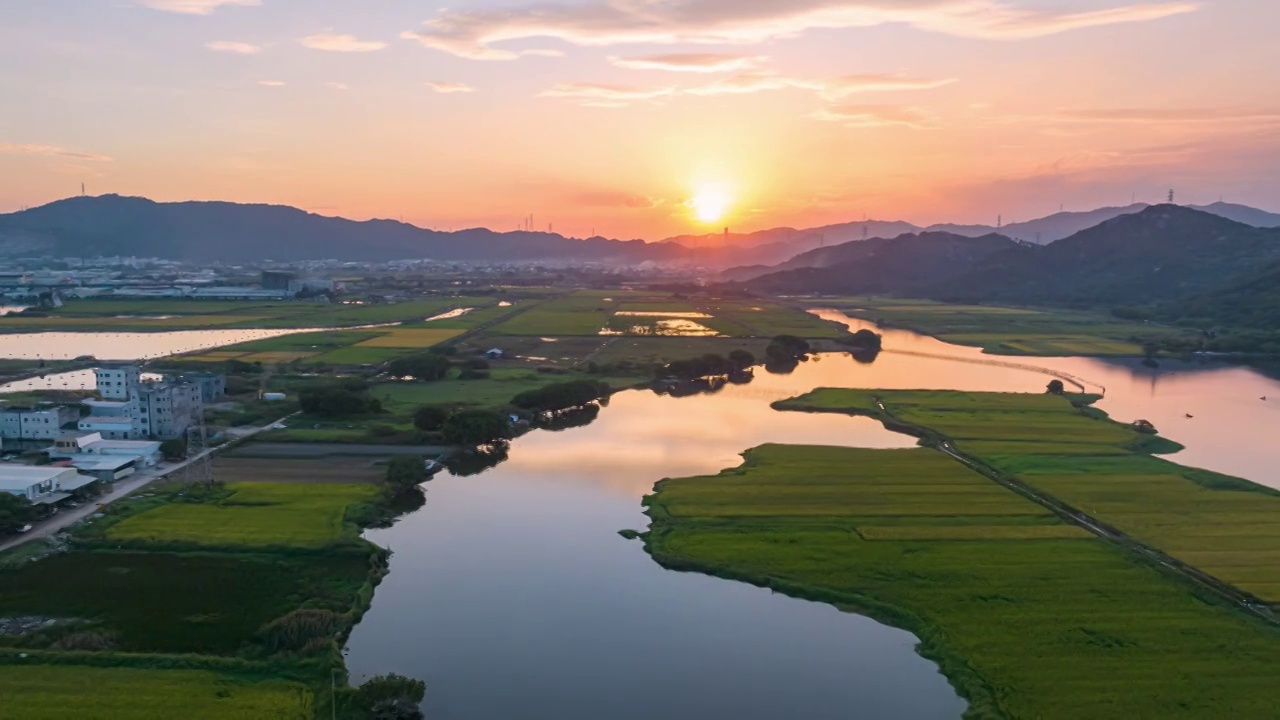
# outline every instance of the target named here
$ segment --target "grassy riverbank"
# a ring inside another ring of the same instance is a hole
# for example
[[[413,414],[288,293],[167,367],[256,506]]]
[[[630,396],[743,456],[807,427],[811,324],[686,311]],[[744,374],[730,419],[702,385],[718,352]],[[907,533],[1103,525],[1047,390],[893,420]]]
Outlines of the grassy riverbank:
[[[922,654],[934,659],[971,705],[969,717],[1044,718],[1121,717],[1272,717],[1279,708],[1273,692],[1274,664],[1280,660],[1280,633],[1264,623],[1224,605],[1120,549],[1065,523],[1039,506],[935,451],[763,446],[747,453],[743,466],[715,476],[664,480],[646,501],[653,523],[645,538],[648,550],[665,566],[744,581],[861,612],[917,633]]]
[[[901,328],[933,336],[950,343],[981,348],[989,354],[1024,356],[1073,356],[1122,357],[1143,356],[1143,344],[1191,334],[1188,330],[1137,322],[1124,321],[1101,313],[1059,309],[1019,308],[946,304],[920,300],[905,300],[882,298],[824,298],[813,303],[840,310],[851,316],[874,322],[886,328]]]
[[[303,477],[284,483],[240,482],[225,486],[157,486],[107,508],[106,515],[75,531],[70,549],[33,562],[0,565],[0,616],[59,619],[25,634],[0,638],[0,717],[149,717],[306,718],[329,714],[331,673],[343,671],[340,644],[370,604],[374,588],[386,571],[386,552],[358,537],[360,521],[382,517],[382,496],[376,484],[308,483]],[[349,704],[350,690],[337,693],[342,717],[360,718]],[[69,683],[73,689],[58,693],[59,714],[42,707],[60,685]],[[75,692],[93,677],[112,686],[99,692]]]
[[[1148,453],[1178,449],[1175,444],[1115,422],[1094,408],[1073,405],[1070,398],[1047,395],[824,389],[776,405],[782,409],[864,414],[907,423],[936,434],[967,454],[1039,491],[1078,509],[1136,539],[1268,603],[1280,604],[1280,492],[1239,479],[1179,465]]]

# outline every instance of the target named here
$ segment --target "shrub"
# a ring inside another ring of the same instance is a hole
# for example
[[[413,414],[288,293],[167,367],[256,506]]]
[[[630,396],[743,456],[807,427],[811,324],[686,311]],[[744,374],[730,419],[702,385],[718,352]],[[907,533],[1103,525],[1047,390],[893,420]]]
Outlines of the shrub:
[[[343,615],[332,611],[319,609],[300,609],[289,613],[265,625],[260,632],[264,645],[272,652],[286,652],[299,651],[316,645],[317,640],[321,646],[334,638],[345,628],[346,622]]]

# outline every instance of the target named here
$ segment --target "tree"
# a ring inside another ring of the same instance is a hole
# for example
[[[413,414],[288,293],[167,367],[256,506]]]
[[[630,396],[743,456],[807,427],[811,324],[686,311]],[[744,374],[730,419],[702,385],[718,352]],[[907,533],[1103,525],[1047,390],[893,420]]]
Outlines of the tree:
[[[1047,392],[1054,395],[1063,395],[1065,392],[1065,387],[1063,381],[1058,379],[1054,379],[1048,383]]]
[[[426,353],[401,358],[391,361],[388,365],[388,373],[396,377],[411,377],[420,381],[433,381],[445,378],[451,366],[450,361],[443,355],[435,353]]]
[[[756,358],[751,352],[741,349],[732,350],[728,355],[728,361],[738,370],[744,370],[753,366],[756,364]]]
[[[866,328],[857,331],[850,336],[841,340],[845,344],[863,350],[872,350],[879,351],[882,347],[882,336]]]
[[[423,406],[415,412],[413,420],[415,427],[425,432],[438,432],[450,416],[450,411],[446,408],[438,406]]]
[[[403,455],[394,457],[388,462],[385,479],[386,483],[398,492],[410,490],[416,487],[427,479],[425,464],[421,457]]]
[[[779,335],[772,340],[766,349],[766,356],[770,362],[781,364],[794,363],[805,358],[811,350],[809,343],[802,338],[790,335]]]
[[[187,445],[185,439],[170,439],[162,442],[160,446],[160,451],[163,457],[169,461],[177,461],[185,458],[187,451]]]
[[[453,444],[473,446],[488,445],[504,441],[511,437],[510,423],[505,415],[492,410],[464,410],[453,415],[444,423],[441,429],[447,441]]]
[[[425,695],[425,684],[421,681],[394,674],[374,677],[356,689],[357,704],[372,720],[420,720],[423,716],[419,707]]]
[[[35,509],[26,499],[9,493],[0,492],[0,534],[9,534],[15,532],[34,519],[36,514]]]
[[[585,406],[611,393],[611,388],[607,383],[590,380],[576,380],[571,382],[551,384],[539,389],[522,393],[512,399],[512,405],[522,409],[537,412],[557,412]]]

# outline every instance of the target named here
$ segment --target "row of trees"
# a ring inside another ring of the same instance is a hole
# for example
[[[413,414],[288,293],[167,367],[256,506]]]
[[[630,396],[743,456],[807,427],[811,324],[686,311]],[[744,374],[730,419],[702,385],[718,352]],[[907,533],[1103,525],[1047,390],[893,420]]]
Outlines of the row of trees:
[[[757,363],[755,356],[749,351],[738,349],[733,351],[726,357],[715,354],[705,354],[696,358],[675,361],[657,369],[656,373],[658,377],[674,377],[687,380],[709,377],[725,376],[743,372]]]

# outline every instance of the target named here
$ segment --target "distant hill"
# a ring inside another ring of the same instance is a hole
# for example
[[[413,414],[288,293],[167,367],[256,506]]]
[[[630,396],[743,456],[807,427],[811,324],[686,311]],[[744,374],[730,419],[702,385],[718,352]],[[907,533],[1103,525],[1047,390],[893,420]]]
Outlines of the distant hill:
[[[1140,212],[1150,206],[1144,204],[1137,204],[1123,207],[1108,207],[1082,212],[1061,212],[1046,217],[1024,222],[1008,224],[1002,227],[938,225],[932,226],[928,230],[935,231],[951,232],[962,235],[977,236],[993,233],[999,233],[1015,239],[1042,244],[1052,243],[1116,217]]]
[[[1210,213],[1248,225],[1263,228],[1280,228],[1280,214],[1268,212],[1247,206],[1222,202],[1218,202],[1204,206],[1190,206],[1195,209]]]
[[[783,293],[862,294],[908,294],[921,291],[978,267],[989,257],[1006,253],[1017,253],[1021,247],[1011,239],[995,234],[972,238],[946,233],[904,234],[892,239],[878,238],[810,251],[749,282],[749,286],[756,290]]]
[[[577,240],[550,233],[530,232],[499,233],[485,229],[437,232],[390,220],[355,221],[312,214],[292,207],[214,202],[159,203],[143,198],[109,195],[97,197],[75,197],[24,211],[0,216],[0,251],[37,252],[68,256],[101,255],[131,255],[195,261],[216,261],[332,259],[374,261],[413,258],[477,262],[579,261],[632,265],[647,262],[694,261],[699,255],[677,245],[662,246],[637,240],[623,241],[596,238]]]
[[[1174,205],[1159,205],[1128,215],[1121,216],[1042,248],[1027,248],[991,256],[975,268],[930,288],[927,294],[940,299],[964,301],[1100,305],[1145,304],[1182,298],[1216,290],[1270,262],[1280,261],[1280,231],[1256,228],[1205,212]]]

